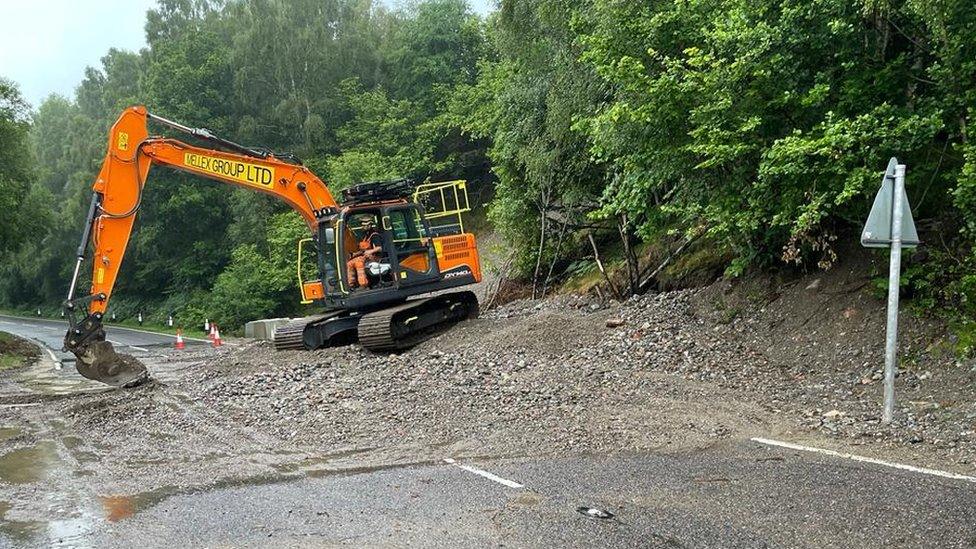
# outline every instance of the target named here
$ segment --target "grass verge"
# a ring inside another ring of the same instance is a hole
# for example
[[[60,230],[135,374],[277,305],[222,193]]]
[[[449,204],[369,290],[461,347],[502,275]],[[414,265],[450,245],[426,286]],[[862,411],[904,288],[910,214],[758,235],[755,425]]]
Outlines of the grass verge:
[[[37,346],[21,338],[5,332],[0,332],[0,371],[4,371],[27,366],[39,357],[39,350]]]

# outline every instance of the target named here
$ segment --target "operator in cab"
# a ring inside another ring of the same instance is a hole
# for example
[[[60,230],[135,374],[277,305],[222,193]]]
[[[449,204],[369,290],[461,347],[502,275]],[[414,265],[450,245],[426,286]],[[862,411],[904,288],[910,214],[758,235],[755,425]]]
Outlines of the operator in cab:
[[[347,281],[351,289],[369,287],[369,280],[366,273],[366,263],[378,261],[382,253],[382,236],[376,228],[375,222],[370,216],[362,221],[362,236],[358,245],[359,249],[347,263]]]

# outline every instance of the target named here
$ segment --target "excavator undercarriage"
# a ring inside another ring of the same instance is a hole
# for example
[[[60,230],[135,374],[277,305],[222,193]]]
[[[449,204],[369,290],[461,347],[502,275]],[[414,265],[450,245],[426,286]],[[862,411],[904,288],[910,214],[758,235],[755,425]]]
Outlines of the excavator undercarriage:
[[[402,304],[369,312],[355,311],[339,311],[297,319],[277,329],[274,335],[274,345],[277,350],[297,350],[322,348],[350,343],[357,340],[364,347],[375,352],[389,352],[409,348],[463,320],[474,318],[478,315],[478,302],[474,292],[462,291],[406,301]]]

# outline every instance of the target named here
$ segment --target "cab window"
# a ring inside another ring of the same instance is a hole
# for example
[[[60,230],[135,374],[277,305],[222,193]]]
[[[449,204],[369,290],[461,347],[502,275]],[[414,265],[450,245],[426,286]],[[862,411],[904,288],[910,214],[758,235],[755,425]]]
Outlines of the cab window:
[[[402,250],[423,246],[426,235],[422,221],[419,212],[414,208],[403,208],[389,211],[388,216],[394,243],[397,249]]]

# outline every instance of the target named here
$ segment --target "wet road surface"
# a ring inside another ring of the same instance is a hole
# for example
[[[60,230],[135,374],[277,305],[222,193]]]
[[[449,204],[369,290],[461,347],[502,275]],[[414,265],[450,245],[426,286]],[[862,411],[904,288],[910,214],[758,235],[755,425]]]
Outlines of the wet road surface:
[[[362,462],[354,451],[333,460],[325,453],[297,475],[292,471],[229,483],[218,479],[206,486],[156,489],[140,494],[105,494],[86,482],[87,468],[97,464],[100,456],[77,450],[84,445],[40,402],[5,404],[23,415],[36,443],[0,454],[0,547],[304,547],[308,546],[533,547],[976,547],[976,482],[939,477],[738,440],[694,451],[617,455],[494,457],[416,463],[401,455],[386,463]],[[122,351],[146,358],[171,352],[173,337],[110,327],[109,338],[119,343]],[[59,349],[65,324],[0,316],[0,328]],[[37,376],[51,375],[60,395],[106,388],[72,383],[73,367],[68,363],[58,371],[53,360],[36,366],[19,383],[38,391]],[[22,434],[23,428],[0,425],[0,443]],[[178,368],[163,375],[181,375]]]
[[[972,547],[976,540],[976,486],[970,483],[847,463],[757,445],[744,441],[693,453],[469,461],[478,470],[523,486],[514,487],[444,462],[347,473],[325,470],[298,481],[223,488],[130,505],[125,521],[102,524],[78,540],[99,547],[126,547],[149,539],[160,546],[280,546],[559,547]],[[580,507],[609,511],[613,517],[600,518],[581,512]]]

